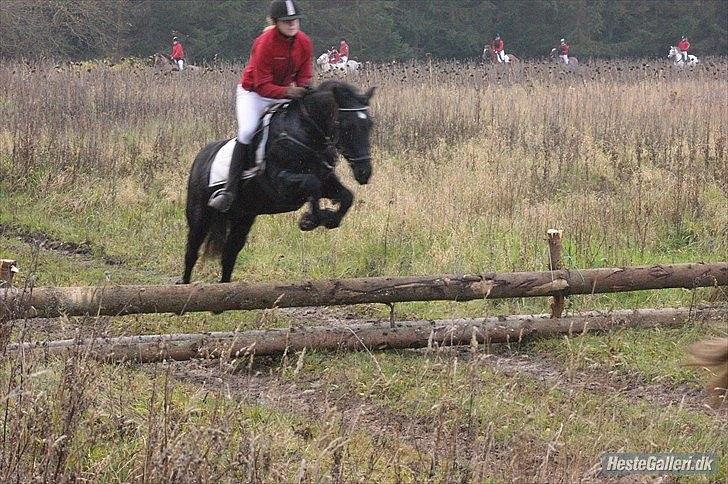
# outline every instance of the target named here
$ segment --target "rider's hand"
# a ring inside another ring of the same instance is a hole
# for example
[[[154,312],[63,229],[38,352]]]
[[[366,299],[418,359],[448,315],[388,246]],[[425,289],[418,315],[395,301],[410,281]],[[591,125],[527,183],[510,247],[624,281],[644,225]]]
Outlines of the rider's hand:
[[[289,85],[286,90],[286,97],[291,99],[295,99],[303,97],[306,92],[307,91],[305,87],[301,87],[293,85]]]

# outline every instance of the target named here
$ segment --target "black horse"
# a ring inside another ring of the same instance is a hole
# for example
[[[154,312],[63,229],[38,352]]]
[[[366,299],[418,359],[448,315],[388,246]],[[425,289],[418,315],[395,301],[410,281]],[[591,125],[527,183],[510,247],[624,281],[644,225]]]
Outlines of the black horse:
[[[207,206],[208,200],[217,187],[208,187],[212,161],[216,153],[228,140],[217,141],[207,145],[198,153],[192,166],[188,182],[186,214],[188,225],[188,235],[182,283],[188,284],[202,244],[206,243],[205,255],[221,255],[222,271],[221,282],[230,282],[237,255],[244,246],[249,232],[257,216],[295,211],[308,202],[311,209],[304,214],[299,223],[300,230],[311,230],[317,227],[336,228],[353,203],[353,193],[341,184],[334,172],[339,153],[346,158],[358,183],[366,184],[371,176],[370,131],[373,123],[367,109],[375,88],[362,94],[352,86],[340,81],[325,81],[300,99],[292,101],[287,109],[276,111],[271,120],[266,146],[265,169],[258,176],[242,181],[237,190],[235,200],[227,213],[221,213]],[[320,209],[319,202],[320,198],[327,198],[338,204],[337,210]],[[254,138],[248,153],[255,151],[262,137],[259,132]]]

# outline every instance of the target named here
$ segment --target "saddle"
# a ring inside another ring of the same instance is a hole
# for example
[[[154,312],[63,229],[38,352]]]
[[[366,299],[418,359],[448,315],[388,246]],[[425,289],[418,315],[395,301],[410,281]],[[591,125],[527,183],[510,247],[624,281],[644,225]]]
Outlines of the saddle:
[[[277,112],[286,110],[290,103],[286,101],[269,106],[261,117],[258,127],[250,145],[255,147],[255,157],[248,156],[243,160],[244,168],[242,179],[249,179],[261,175],[265,170],[266,151],[267,147],[270,122]],[[214,187],[224,185],[227,181],[232,155],[236,142],[236,138],[220,141],[213,153],[213,160],[211,166],[208,187]]]

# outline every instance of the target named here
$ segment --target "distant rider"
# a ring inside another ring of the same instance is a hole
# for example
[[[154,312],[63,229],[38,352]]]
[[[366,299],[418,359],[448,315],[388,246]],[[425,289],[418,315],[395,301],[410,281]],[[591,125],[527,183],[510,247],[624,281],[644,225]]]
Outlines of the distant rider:
[[[348,61],[349,57],[349,46],[345,39],[341,37],[338,53],[340,57],[340,62],[345,63]]]
[[[340,62],[340,54],[334,46],[333,45],[329,51],[329,58],[328,60],[330,64],[336,64]]]
[[[569,53],[570,45],[562,38],[559,45],[557,49],[559,57],[564,64],[569,65]]]
[[[172,60],[177,67],[180,72],[184,69],[184,62],[185,56],[183,47],[181,42],[179,42],[178,37],[174,36],[173,41],[172,48],[170,56]]]
[[[688,51],[690,47],[690,44],[687,37],[684,34],[677,45],[678,52],[679,51],[681,56],[684,63],[688,63]]]
[[[505,63],[504,42],[501,37],[498,33],[491,43],[491,49],[495,54],[497,58],[499,63]]]

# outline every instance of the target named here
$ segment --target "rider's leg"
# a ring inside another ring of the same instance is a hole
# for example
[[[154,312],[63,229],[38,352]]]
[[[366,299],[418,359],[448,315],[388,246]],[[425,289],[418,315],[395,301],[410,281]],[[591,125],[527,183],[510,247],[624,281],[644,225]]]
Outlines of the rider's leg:
[[[267,106],[278,100],[261,97],[257,93],[246,91],[238,84],[236,98],[236,113],[238,128],[237,139],[232,155],[228,177],[224,189],[216,194],[208,203],[209,206],[222,212],[228,211],[234,199],[244,168],[244,162],[248,153],[248,146],[251,141],[257,127],[259,119]]]
[[[340,58],[340,62],[342,63],[346,63],[348,60],[348,56],[341,56]]]
[[[568,55],[564,55],[564,60],[566,65],[570,64],[569,63],[569,59]]]
[[[688,52],[686,51],[684,51],[680,54],[682,54],[683,62],[687,63],[688,61]]]
[[[183,59],[179,59],[178,62],[178,67],[180,71],[184,70],[184,61]]]
[[[498,52],[498,54],[499,62],[503,63],[505,62],[505,58],[504,51],[502,50]]]

